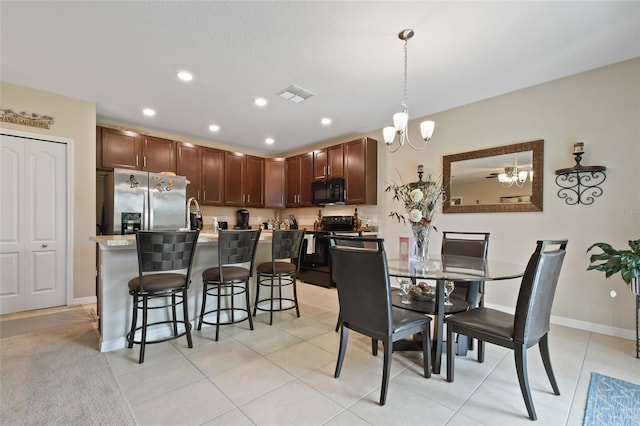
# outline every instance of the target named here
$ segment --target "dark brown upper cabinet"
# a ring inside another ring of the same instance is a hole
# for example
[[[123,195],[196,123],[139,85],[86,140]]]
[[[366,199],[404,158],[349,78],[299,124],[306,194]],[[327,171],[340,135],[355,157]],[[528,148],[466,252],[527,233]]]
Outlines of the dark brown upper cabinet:
[[[345,188],[346,192],[345,197],[345,204],[366,204],[373,205],[377,204],[377,141],[369,138],[364,138],[344,143],[344,170]]]
[[[176,142],[169,140],[148,136],[144,136],[143,140],[142,161],[141,169],[150,172],[176,172]]]
[[[265,203],[266,208],[285,208],[285,160],[281,158],[267,158],[265,161],[265,177],[264,181]]]
[[[314,180],[323,180],[336,177],[343,177],[343,144],[333,146],[320,150],[314,151],[314,163],[313,167],[314,173]]]
[[[206,147],[200,147],[201,157],[201,182],[202,200],[201,204],[222,206],[224,203],[224,151]]]
[[[225,151],[224,170],[224,205],[228,206],[247,207],[264,207],[264,159],[239,153]]]
[[[189,182],[186,195],[187,199],[194,197],[199,203],[203,203],[202,194],[202,167],[201,150],[200,146],[189,143],[178,143],[176,147],[177,167],[176,173],[181,176],[186,176]]]
[[[287,158],[285,164],[285,172],[286,176],[285,189],[286,207],[309,207],[313,206],[312,199],[312,190],[314,158],[314,152],[307,153]]]
[[[101,127],[100,130],[101,137],[98,144],[102,150],[100,156],[102,161],[99,167],[105,169],[123,168],[141,170],[142,145],[143,141],[141,136],[137,133],[115,129]]]

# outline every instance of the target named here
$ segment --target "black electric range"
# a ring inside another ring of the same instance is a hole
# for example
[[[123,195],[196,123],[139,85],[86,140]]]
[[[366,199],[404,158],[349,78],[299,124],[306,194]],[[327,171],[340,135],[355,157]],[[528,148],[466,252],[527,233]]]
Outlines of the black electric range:
[[[306,231],[307,236],[303,244],[300,268],[298,277],[301,281],[326,287],[331,287],[335,285],[331,276],[331,269],[329,251],[329,241],[328,236],[337,234],[342,235],[346,234],[353,235],[358,235],[358,231],[353,231],[353,226],[354,220],[353,216],[324,216],[321,221],[322,227],[322,231]]]

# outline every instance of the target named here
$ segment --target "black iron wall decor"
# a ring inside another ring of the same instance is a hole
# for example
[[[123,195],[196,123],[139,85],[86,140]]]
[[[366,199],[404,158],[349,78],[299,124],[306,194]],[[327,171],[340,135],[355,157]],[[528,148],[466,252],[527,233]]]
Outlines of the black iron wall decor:
[[[582,156],[584,153],[584,142],[578,142],[574,144],[574,150],[573,154],[576,163],[573,167],[556,170],[556,182],[560,188],[557,195],[569,205],[581,204],[588,205],[592,204],[596,198],[602,195],[603,191],[600,185],[606,180],[606,167],[602,166],[585,166],[581,165]]]

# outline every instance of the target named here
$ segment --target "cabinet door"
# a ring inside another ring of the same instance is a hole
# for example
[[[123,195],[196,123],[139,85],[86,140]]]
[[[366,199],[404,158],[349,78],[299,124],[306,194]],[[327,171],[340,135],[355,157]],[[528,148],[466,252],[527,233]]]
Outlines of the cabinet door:
[[[333,146],[327,149],[327,178],[343,177],[343,145]]]
[[[247,155],[245,158],[246,173],[245,186],[246,199],[245,197],[245,206],[252,207],[264,207],[264,167],[265,162],[264,158],[256,157]]]
[[[106,169],[120,168],[140,170],[141,166],[141,158],[142,146],[141,137],[136,133],[107,128],[101,128],[102,156],[102,167]]]
[[[186,176],[189,182],[186,195],[187,199],[194,197],[200,203],[202,203],[201,192],[201,172],[202,168],[200,148],[199,146],[188,143],[178,143],[176,148],[177,154],[177,158],[176,173],[181,176]]]
[[[265,159],[265,177],[264,181],[265,195],[265,208],[285,208],[285,159]]]
[[[299,155],[300,164],[299,173],[299,192],[298,203],[299,207],[308,207],[313,206],[312,199],[313,166],[313,153]]]
[[[220,150],[204,147],[200,147],[202,163],[201,174],[202,204],[209,205],[223,205],[224,165],[224,152]]]
[[[346,194],[345,201],[346,204],[377,204],[377,145],[375,140],[367,138],[356,140],[344,144],[344,173]]]
[[[153,172],[176,172],[176,144],[174,141],[148,136],[144,136],[142,170]]]
[[[313,153],[313,180],[322,180],[326,179],[327,173],[327,149],[319,150]]]
[[[224,156],[224,205],[229,206],[244,206],[246,195],[245,191],[246,185],[245,158],[244,154],[236,153],[225,151]]]
[[[298,203],[300,183],[300,156],[293,156],[295,157],[290,157],[285,160],[285,173],[286,177],[285,186],[285,203],[286,207],[297,207]]]

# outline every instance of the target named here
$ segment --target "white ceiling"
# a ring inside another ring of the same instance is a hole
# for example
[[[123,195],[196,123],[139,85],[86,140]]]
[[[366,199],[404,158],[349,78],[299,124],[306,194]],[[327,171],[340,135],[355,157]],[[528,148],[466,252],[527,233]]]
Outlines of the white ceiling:
[[[216,1],[142,2],[89,1],[81,2],[18,2],[0,1],[1,80],[97,103],[97,120],[193,137],[266,154],[286,153],[315,143],[367,133],[391,124],[391,115],[400,109],[403,86],[403,42],[396,37],[400,30],[411,27],[416,33],[409,43],[408,103],[412,119],[594,68],[640,56],[640,2],[518,2],[295,1],[229,2]],[[275,95],[293,83],[316,95],[297,105]],[[195,79],[188,85],[177,80],[176,73],[183,68],[193,72]],[[262,110],[253,105],[254,97],[266,97],[270,103]],[[157,110],[157,116],[148,119],[140,113],[145,106]],[[320,125],[322,116],[334,119],[330,127]],[[213,122],[222,128],[216,135],[207,129]],[[264,144],[266,136],[276,139],[272,147]],[[48,111],[28,111],[45,115]]]

